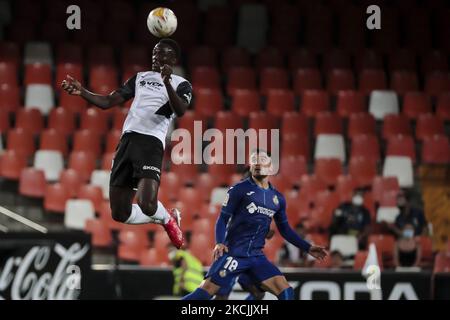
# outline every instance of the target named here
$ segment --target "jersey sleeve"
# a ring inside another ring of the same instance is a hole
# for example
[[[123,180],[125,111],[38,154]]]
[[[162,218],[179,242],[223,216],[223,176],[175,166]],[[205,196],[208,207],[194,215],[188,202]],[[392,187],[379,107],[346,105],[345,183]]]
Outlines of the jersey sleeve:
[[[225,199],[222,205],[222,207],[221,212],[228,215],[233,215],[236,210],[240,202],[241,202],[242,196],[241,188],[238,186],[232,186],[228,191]]]
[[[286,211],[286,201],[283,195],[278,195],[280,204],[280,206],[279,210],[275,213],[274,218],[275,222],[278,224],[284,223],[288,221]]]
[[[118,93],[126,100],[128,100],[134,97],[135,95],[135,88],[137,75],[134,75],[134,76],[128,79],[123,85],[119,87],[116,91]]]
[[[187,81],[182,81],[178,86],[176,90],[177,95],[182,99],[189,105],[191,101],[192,97],[192,85]]]

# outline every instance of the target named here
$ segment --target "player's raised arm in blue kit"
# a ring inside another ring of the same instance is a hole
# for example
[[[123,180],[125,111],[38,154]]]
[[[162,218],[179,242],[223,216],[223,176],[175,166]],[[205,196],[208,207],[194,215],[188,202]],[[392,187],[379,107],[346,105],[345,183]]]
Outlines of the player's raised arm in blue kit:
[[[221,212],[218,219],[216,223],[215,233],[216,239],[216,246],[214,250],[214,258],[215,260],[222,256],[224,252],[228,252],[228,248],[225,244],[226,228],[228,223],[230,219],[234,213],[241,200],[242,196],[240,188],[235,186],[230,188],[227,193],[226,198],[223,204]]]

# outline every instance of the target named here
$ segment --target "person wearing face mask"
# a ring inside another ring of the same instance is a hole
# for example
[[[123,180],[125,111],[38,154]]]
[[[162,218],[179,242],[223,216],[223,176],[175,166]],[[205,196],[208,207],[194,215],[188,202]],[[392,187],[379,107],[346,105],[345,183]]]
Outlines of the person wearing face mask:
[[[406,225],[410,224],[413,228],[414,236],[427,235],[427,229],[426,227],[427,223],[423,211],[417,208],[412,207],[409,203],[408,199],[404,192],[400,192],[397,197],[397,205],[400,211],[399,215],[398,215],[392,228],[394,232],[398,237],[402,236],[402,232]]]
[[[364,205],[363,193],[357,189],[353,194],[351,202],[344,202],[335,210],[330,228],[330,236],[337,234],[354,235],[358,238],[359,245],[361,248],[365,247],[367,237],[370,232],[371,217],[369,211]]]
[[[395,248],[394,255],[394,265],[397,267],[417,267],[420,265],[421,257],[421,249],[420,245],[414,235],[414,226],[411,224],[406,224],[402,230],[401,235],[397,241]]]

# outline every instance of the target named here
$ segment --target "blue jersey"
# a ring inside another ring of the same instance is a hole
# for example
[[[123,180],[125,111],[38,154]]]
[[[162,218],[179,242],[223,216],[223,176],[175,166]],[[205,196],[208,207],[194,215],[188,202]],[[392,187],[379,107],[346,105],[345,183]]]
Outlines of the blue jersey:
[[[286,204],[284,196],[271,185],[266,189],[260,187],[249,177],[230,188],[223,204],[221,214],[230,218],[228,222],[226,232],[224,244],[228,247],[230,255],[237,257],[246,257],[263,255],[262,249],[264,247],[266,234],[268,233],[273,217],[277,224],[287,222],[286,209]]]

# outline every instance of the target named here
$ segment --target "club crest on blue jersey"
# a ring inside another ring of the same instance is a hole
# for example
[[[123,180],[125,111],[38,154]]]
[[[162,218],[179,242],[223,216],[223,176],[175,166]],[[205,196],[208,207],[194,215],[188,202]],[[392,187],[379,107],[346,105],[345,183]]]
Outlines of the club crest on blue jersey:
[[[279,201],[277,195],[274,195],[273,199],[273,203],[276,205],[280,204],[279,203]]]

